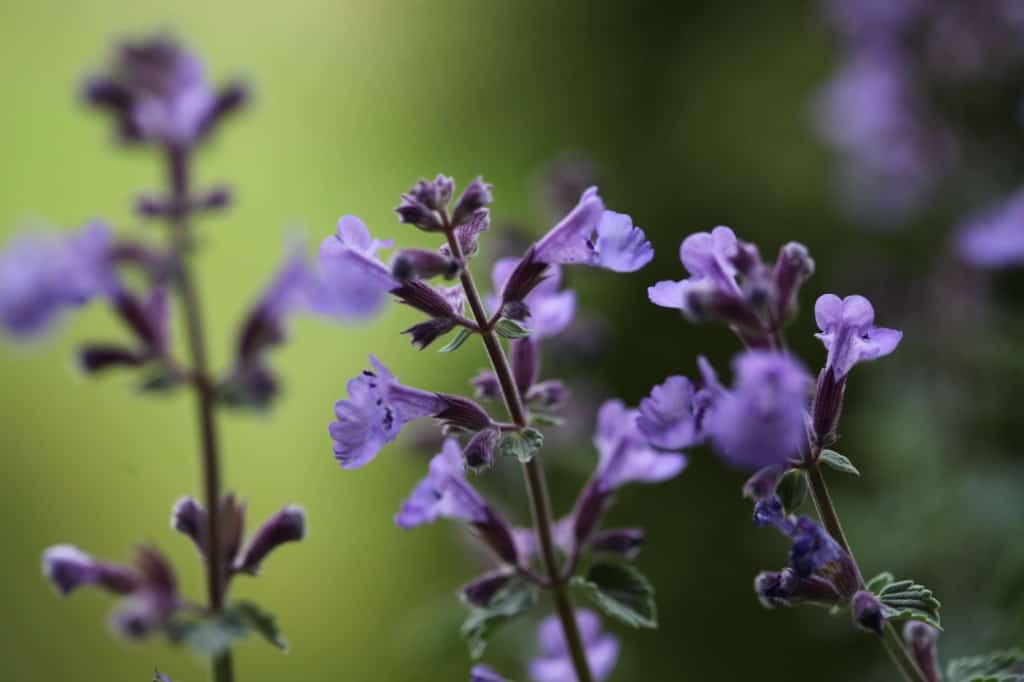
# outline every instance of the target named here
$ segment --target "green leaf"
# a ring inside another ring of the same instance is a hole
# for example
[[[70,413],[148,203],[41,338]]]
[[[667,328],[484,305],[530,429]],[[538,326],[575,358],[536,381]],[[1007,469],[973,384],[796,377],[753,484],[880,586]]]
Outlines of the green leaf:
[[[931,590],[911,580],[892,580],[883,585],[879,591],[875,593],[882,605],[882,614],[887,620],[898,621],[914,620],[924,622],[941,630],[939,611],[941,604],[935,597]]]
[[[850,459],[835,451],[831,450],[825,450],[820,453],[819,461],[833,469],[840,472],[857,476],[860,476],[860,472],[853,464]]]
[[[178,617],[167,626],[167,633],[172,642],[186,646],[199,656],[206,657],[214,657],[228,651],[236,644],[254,632],[259,634],[279,649],[286,650],[287,646],[276,624],[276,618],[252,602],[240,601],[229,605],[221,614],[211,615]]]
[[[499,626],[528,611],[536,605],[538,598],[536,587],[523,579],[515,578],[496,593],[484,607],[472,607],[469,615],[460,630],[463,637],[467,642],[471,656],[474,660],[480,658],[484,652],[488,641]]]
[[[528,337],[533,332],[516,321],[508,318],[503,318],[497,322],[494,328],[495,332],[506,339],[516,339]]]
[[[543,444],[543,434],[535,429],[528,427],[518,431],[505,432],[499,439],[496,447],[499,454],[507,456],[515,456],[522,464],[530,461]]]
[[[1024,649],[1013,649],[1012,650],[998,651],[983,655],[961,658],[951,661],[948,667],[948,682],[1018,682],[1024,674]]]
[[[879,574],[867,581],[866,589],[874,594],[878,595],[883,588],[896,580],[892,573],[886,571]]]
[[[776,493],[782,503],[787,514],[791,514],[796,512],[806,499],[808,489],[805,477],[802,471],[794,469],[786,473],[780,480],[776,488]]]
[[[137,389],[142,392],[153,393],[168,392],[175,389],[181,382],[180,376],[168,367],[158,364],[154,364],[142,370],[142,376],[137,385]]]
[[[533,413],[531,416],[531,423],[542,427],[559,427],[565,422],[564,418],[553,415],[542,413]]]
[[[619,563],[607,562],[596,562],[591,567],[586,576],[575,576],[570,583],[580,594],[608,615],[631,627],[640,628],[657,628],[656,604],[654,598],[654,589],[648,579],[633,566]]]
[[[456,350],[463,345],[468,338],[473,334],[473,330],[466,327],[461,327],[453,339],[439,350],[439,352],[448,353]]]

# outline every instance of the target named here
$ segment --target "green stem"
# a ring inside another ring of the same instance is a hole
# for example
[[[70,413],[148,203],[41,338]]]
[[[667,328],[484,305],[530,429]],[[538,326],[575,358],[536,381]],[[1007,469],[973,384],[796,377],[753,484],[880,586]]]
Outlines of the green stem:
[[[540,460],[540,454],[536,453],[530,461],[523,465],[527,490],[531,505],[532,516],[550,589],[577,677],[578,682],[594,682],[579,630],[565,578],[561,574],[553,537],[551,507],[546,484],[546,478]],[[462,266],[460,281],[503,395],[505,405],[511,419],[520,428],[528,426],[528,416],[510,366],[506,353],[493,329],[457,238],[445,217],[447,241],[452,254]]]
[[[819,516],[827,531],[848,554],[857,576],[858,584],[863,587],[864,583],[861,571],[857,563],[844,532],[825,479],[817,463],[813,462],[805,470],[805,476]],[[895,627],[887,621],[884,626],[882,642],[891,658],[907,682],[929,682],[907,650]]]
[[[210,612],[218,613],[223,610],[226,590],[225,569],[222,550],[221,487],[220,457],[215,416],[216,400],[214,383],[210,376],[200,298],[190,268],[188,252],[191,235],[187,208],[190,191],[188,150],[178,147],[172,147],[167,150],[167,157],[172,203],[177,209],[171,229],[171,239],[176,269],[175,280],[184,311],[193,380],[191,384],[195,390],[201,449],[200,464],[208,522],[206,550],[207,585]],[[214,658],[212,665],[212,678],[214,682],[233,682],[233,665],[230,651]]]

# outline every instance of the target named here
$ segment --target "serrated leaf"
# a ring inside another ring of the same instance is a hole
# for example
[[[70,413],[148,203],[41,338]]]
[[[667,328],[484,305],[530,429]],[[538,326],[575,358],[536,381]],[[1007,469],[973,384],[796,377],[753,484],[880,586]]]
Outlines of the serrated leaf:
[[[884,585],[879,591],[875,593],[882,605],[882,615],[888,620],[899,621],[914,620],[924,622],[941,630],[939,611],[941,604],[930,589],[911,580],[893,580]]]
[[[528,427],[521,430],[503,433],[496,446],[498,453],[502,455],[515,457],[524,464],[530,461],[543,444],[543,434],[535,429]]]
[[[533,413],[531,416],[531,423],[537,426],[546,427],[560,427],[565,422],[564,418],[553,415],[542,413]]]
[[[283,651],[288,651],[288,645],[280,630],[276,616],[251,601],[239,601],[233,603],[229,608],[254,632],[260,635],[270,644]]]
[[[650,582],[641,572],[631,565],[609,562],[595,562],[585,576],[575,576],[570,583],[579,593],[605,613],[625,624],[635,628],[657,628],[657,618],[654,589]]]
[[[833,450],[825,450],[820,453],[819,461],[833,469],[840,472],[857,476],[860,476],[860,472],[853,464],[849,458]]]
[[[167,633],[172,642],[186,646],[199,656],[206,657],[214,657],[227,652],[236,644],[255,632],[279,649],[286,650],[287,646],[277,627],[275,617],[252,602],[242,601],[231,604],[222,612],[216,615],[190,616],[175,619],[167,626]]]
[[[453,339],[439,350],[439,352],[446,353],[455,351],[464,344],[467,339],[473,334],[472,330],[466,327],[461,327]]]
[[[509,318],[503,318],[496,323],[494,330],[495,332],[504,338],[509,339],[518,339],[527,337],[533,332],[518,322]]]
[[[535,606],[538,599],[536,586],[517,578],[498,591],[484,607],[473,607],[468,617],[461,627],[460,631],[469,648],[471,658],[475,660],[481,657],[485,650],[488,641],[497,627],[523,614]]]
[[[780,480],[776,488],[776,494],[782,503],[783,507],[787,514],[792,514],[796,512],[806,499],[808,490],[806,480],[802,471],[794,469],[786,473]]]
[[[896,580],[892,573],[886,571],[875,576],[868,581],[866,585],[867,590],[877,595],[884,588]]]
[[[1024,650],[1019,649],[1005,650],[977,656],[960,658],[950,662],[947,673],[949,682],[1018,682],[1024,674]]]

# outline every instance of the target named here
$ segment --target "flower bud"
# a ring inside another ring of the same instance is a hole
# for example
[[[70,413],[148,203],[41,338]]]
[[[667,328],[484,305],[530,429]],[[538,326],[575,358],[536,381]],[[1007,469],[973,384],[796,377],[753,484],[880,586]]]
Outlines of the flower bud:
[[[434,318],[414,325],[402,331],[402,334],[410,334],[412,345],[420,350],[424,349],[430,345],[438,338],[450,332],[456,325],[455,319],[451,318]]]
[[[402,202],[395,210],[399,217],[400,222],[413,225],[426,232],[443,232],[443,226],[436,212],[432,210],[408,195],[402,195]]]
[[[584,545],[590,540],[608,509],[611,502],[611,493],[598,484],[597,480],[592,479],[581,491],[577,499],[573,512],[573,536],[577,546]]]
[[[447,426],[461,429],[472,432],[476,432],[490,427],[494,424],[486,411],[474,402],[462,397],[445,394],[438,394],[446,406],[434,416]]]
[[[619,555],[628,560],[633,560],[639,552],[644,542],[644,534],[642,530],[637,528],[625,528],[602,531],[594,534],[589,543],[590,551],[607,553]]]
[[[773,276],[777,297],[777,307],[774,313],[777,320],[781,323],[791,318],[797,310],[799,288],[814,272],[815,264],[806,247],[798,242],[789,242],[780,249],[773,272]]]
[[[126,594],[135,589],[139,583],[138,578],[131,569],[123,566],[97,561],[87,554],[72,545],[57,545],[45,550],[43,557],[43,573],[59,594],[66,596],[79,587],[87,585],[98,586],[118,594]]]
[[[115,367],[137,367],[145,363],[147,359],[144,354],[132,349],[112,344],[89,344],[81,346],[78,350],[78,363],[82,371],[91,374]]]
[[[192,541],[201,555],[205,555],[205,538],[207,523],[207,514],[200,504],[191,496],[186,496],[179,499],[172,508],[171,527],[189,537]]]
[[[477,211],[488,206],[494,200],[491,193],[492,185],[485,183],[481,177],[477,177],[465,189],[455,204],[452,215],[452,224],[458,226],[462,224]]]
[[[808,578],[800,578],[792,568],[786,568],[779,572],[761,572],[755,579],[755,591],[762,605],[767,609],[790,606],[799,603],[812,603],[827,606],[833,606],[839,603],[841,599],[834,587],[829,581],[819,576],[812,576]]]
[[[466,467],[475,472],[490,468],[494,462],[494,448],[500,435],[497,429],[485,429],[476,433],[470,440],[463,451],[464,462]]]
[[[478,238],[479,234],[489,229],[490,223],[489,211],[485,209],[479,209],[455,228],[455,236],[464,257],[468,258],[474,256],[478,249]],[[452,255],[450,249],[447,244],[441,247],[441,252],[448,256]]]
[[[862,590],[854,594],[850,604],[854,622],[858,627],[881,636],[885,620],[882,615],[882,605],[876,596],[870,592]]]
[[[436,289],[428,284],[417,280],[408,280],[389,292],[402,303],[436,318],[441,317],[453,317],[455,312],[449,300]]]
[[[479,607],[486,607],[493,597],[509,582],[513,575],[509,570],[498,570],[479,577],[460,588],[460,595],[463,602],[468,605]]]
[[[306,529],[306,521],[304,512],[301,507],[290,505],[285,507],[263,524],[250,541],[241,554],[235,564],[235,570],[253,575],[257,574],[263,561],[275,549],[283,543],[300,541],[305,537]]]
[[[489,546],[499,558],[511,565],[516,565],[518,561],[518,552],[512,532],[506,521],[490,506],[486,506],[484,510],[485,520],[472,523],[473,527],[479,532],[481,540]]]
[[[514,379],[521,394],[525,395],[537,379],[539,375],[540,363],[540,358],[538,342],[534,339],[528,337],[514,340],[511,344],[511,362]]]
[[[549,380],[533,385],[526,394],[525,399],[528,404],[535,404],[547,408],[553,408],[561,406],[567,401],[569,394],[569,390],[561,381],[555,380]]]
[[[771,497],[775,494],[776,487],[780,479],[785,472],[785,468],[775,467],[766,467],[761,469],[748,479],[744,485],[742,491],[743,497],[749,499],[756,501]]]
[[[811,422],[815,443],[821,448],[826,447],[835,441],[838,424],[841,415],[845,390],[846,375],[837,380],[834,373],[829,367],[825,367],[819,375],[811,411],[812,415]]]
[[[903,637],[914,659],[928,682],[942,682],[942,676],[938,660],[937,641],[940,633],[936,628],[926,623],[918,621],[908,621],[904,627]]]
[[[459,271],[459,263],[453,259],[434,251],[422,249],[405,249],[396,253],[392,263],[392,274],[394,278],[402,282],[419,279],[428,279],[442,274],[447,279],[452,279]]]
[[[522,302],[529,294],[547,275],[549,271],[549,265],[537,259],[536,254],[536,246],[532,245],[527,251],[508,277],[501,293],[502,309],[503,314],[514,319],[523,319],[529,311]],[[509,305],[517,303],[523,305],[522,309],[518,311],[510,310]]]
[[[479,399],[492,400],[497,400],[501,398],[501,392],[499,383],[493,372],[484,370],[470,381],[475,390],[475,397]]]

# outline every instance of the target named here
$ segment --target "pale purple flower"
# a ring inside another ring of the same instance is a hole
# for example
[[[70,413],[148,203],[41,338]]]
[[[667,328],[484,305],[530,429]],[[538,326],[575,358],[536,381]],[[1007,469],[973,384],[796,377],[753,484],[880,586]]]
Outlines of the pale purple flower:
[[[534,682],[576,682],[577,678],[560,621],[556,616],[550,616],[541,623],[538,633],[538,641],[542,656],[530,661],[529,672]],[[600,619],[594,612],[586,609],[577,609],[576,618],[588,661],[594,678],[600,682],[610,675],[618,658],[620,645],[617,638],[602,631]]]
[[[1017,266],[1024,263],[1024,190],[1019,190],[996,205],[970,218],[957,229],[956,242],[956,249],[961,259],[973,266],[986,269],[999,269]]]
[[[427,476],[418,483],[395,517],[396,524],[405,529],[410,529],[424,524],[433,523],[440,518],[445,518],[473,523],[485,522],[488,515],[486,501],[469,484],[465,476],[462,451],[456,439],[449,438],[444,441],[441,451],[431,459]]]
[[[687,463],[686,457],[678,453],[667,453],[656,449],[638,427],[638,411],[626,407],[621,401],[612,399],[605,402],[599,409],[594,441],[599,453],[599,461],[595,477],[603,490],[614,490],[629,482],[655,483],[667,480],[681,473]]]
[[[633,272],[645,266],[653,257],[653,248],[641,229],[634,226],[629,216],[606,210],[596,187],[591,187],[584,192],[578,204],[565,217],[534,245],[534,257],[536,261],[550,265],[563,264],[581,264],[599,267],[619,272]]]
[[[661,281],[648,289],[648,296],[652,303],[663,307],[679,309],[691,317],[697,316],[687,300],[689,292],[696,287],[705,286],[734,297],[740,297],[741,291],[736,281],[737,269],[733,262],[738,250],[738,241],[732,228],[720,226],[709,232],[694,233],[685,238],[680,247],[680,260],[690,274],[689,278],[678,281]]]
[[[470,682],[509,682],[506,678],[502,677],[492,668],[486,665],[477,665],[472,668]]]
[[[392,247],[393,241],[373,239],[363,221],[354,216],[347,215],[339,218],[336,235],[326,238],[321,244],[316,285],[311,289],[311,304],[313,309],[319,313],[344,319],[366,319],[380,310],[389,292],[400,284],[377,256],[378,249]]]
[[[0,254],[0,324],[15,338],[27,339],[45,331],[62,312],[84,304],[94,298],[113,294],[117,288],[117,281],[110,255],[112,235],[106,226],[95,222],[69,235],[31,234],[19,237]]]
[[[576,310],[576,293],[571,290],[559,290],[561,283],[561,269],[557,266],[550,266],[546,278],[531,291],[523,301],[530,311],[525,325],[531,330],[533,338],[539,339],[557,335],[566,329],[573,320]],[[495,292],[501,291],[520,261],[515,258],[503,258],[496,261],[492,269],[492,277]],[[501,302],[497,295],[488,296],[487,302],[492,311],[500,308]]]
[[[719,385],[709,365],[702,359],[701,365],[710,402],[702,424],[720,455],[732,466],[750,471],[787,463],[797,454],[806,440],[805,423],[811,377],[800,363],[788,355],[769,351],[751,350],[740,354],[733,361],[734,384],[732,389],[726,390]]]
[[[329,425],[329,432],[335,442],[334,449],[335,456],[344,468],[358,468],[372,460],[386,443],[395,440],[404,424],[412,420],[440,414],[448,404],[438,394],[404,386],[391,373],[375,356],[369,357],[376,371],[365,371],[347,383],[348,398],[335,403],[336,420]]]
[[[640,402],[637,425],[641,433],[655,446],[667,449],[685,448],[700,443],[704,438],[700,423],[704,408],[701,394],[685,376],[670,376],[661,384],[654,387],[649,395]]]
[[[874,326],[874,310],[869,300],[862,296],[854,295],[841,299],[832,293],[820,296],[815,305],[815,318],[821,332],[815,335],[828,350],[827,369],[831,370],[836,380],[842,380],[857,362],[877,359],[893,352],[902,339],[902,331]]]

